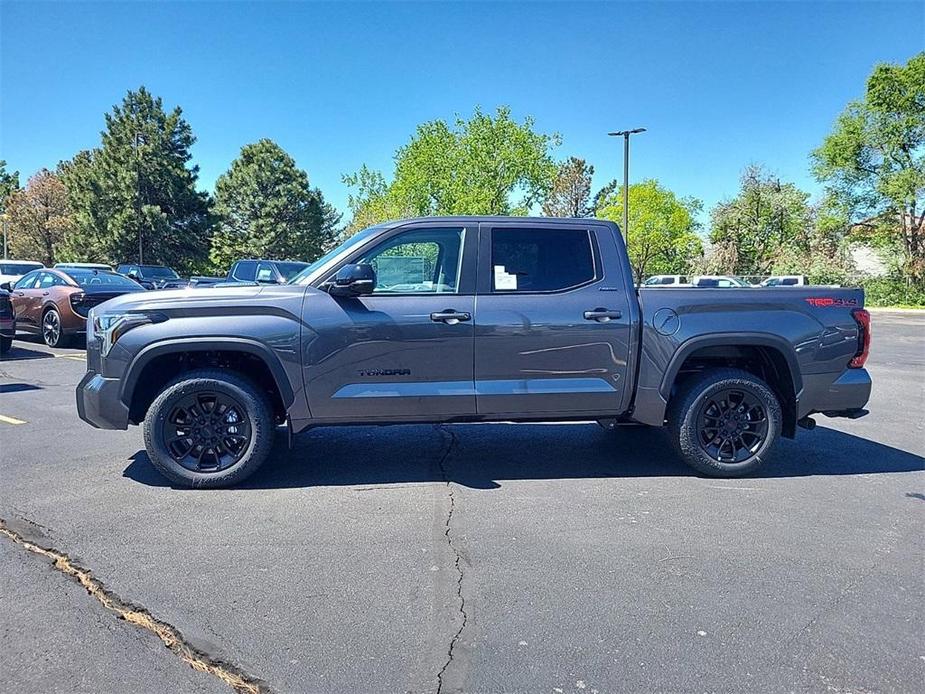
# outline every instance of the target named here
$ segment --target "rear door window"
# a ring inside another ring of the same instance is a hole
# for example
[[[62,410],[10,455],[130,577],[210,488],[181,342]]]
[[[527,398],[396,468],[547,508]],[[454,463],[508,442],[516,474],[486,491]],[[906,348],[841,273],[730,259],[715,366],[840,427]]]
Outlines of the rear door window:
[[[592,281],[597,277],[594,251],[590,232],[584,229],[514,228],[494,228],[491,237],[491,266],[493,291],[501,293],[517,292],[522,293],[559,291],[577,287]]]
[[[240,261],[235,266],[233,273],[234,278],[241,281],[248,281],[253,282],[256,278],[257,263],[254,261]]]

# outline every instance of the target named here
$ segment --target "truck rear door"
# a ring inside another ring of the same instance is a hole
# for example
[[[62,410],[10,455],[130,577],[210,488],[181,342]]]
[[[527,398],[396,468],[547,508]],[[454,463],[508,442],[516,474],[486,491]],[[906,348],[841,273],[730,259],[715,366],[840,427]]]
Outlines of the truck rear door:
[[[627,377],[633,319],[639,309],[625,277],[622,241],[611,226],[531,220],[487,222],[480,224],[478,282],[475,316],[475,370],[476,404],[479,415],[514,415],[551,413],[580,416],[584,413],[620,413],[626,409],[630,395]]]

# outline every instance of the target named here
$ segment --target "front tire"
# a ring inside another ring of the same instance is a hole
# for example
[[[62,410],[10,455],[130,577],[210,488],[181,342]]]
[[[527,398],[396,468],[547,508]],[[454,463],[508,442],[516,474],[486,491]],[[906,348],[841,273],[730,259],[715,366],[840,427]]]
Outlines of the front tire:
[[[147,453],[154,467],[169,480],[182,486],[206,488],[228,487],[241,482],[258,470],[265,462],[273,446],[275,429],[272,407],[266,394],[244,376],[216,369],[202,369],[183,374],[167,386],[151,404],[144,422],[144,437]]]
[[[12,347],[13,337],[2,337],[0,340],[0,354],[5,354],[9,352]]]
[[[684,383],[673,398],[669,409],[668,426],[672,442],[685,462],[703,474],[715,477],[736,477],[752,474],[764,464],[780,436],[782,419],[781,406],[774,392],[763,380],[743,370],[730,368],[708,370]]]

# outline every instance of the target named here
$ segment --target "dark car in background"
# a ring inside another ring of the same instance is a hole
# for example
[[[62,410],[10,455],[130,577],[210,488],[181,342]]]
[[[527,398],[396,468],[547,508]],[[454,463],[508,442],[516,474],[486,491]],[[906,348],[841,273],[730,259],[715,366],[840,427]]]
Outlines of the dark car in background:
[[[90,309],[110,299],[127,293],[145,291],[143,287],[123,275],[110,271],[85,268],[46,269],[29,272],[11,286],[7,282],[2,288],[10,291],[12,307],[17,319],[16,329],[41,335],[46,344],[51,347],[64,347],[76,337],[86,332],[86,320]]]
[[[259,259],[245,259],[234,262],[225,280],[215,285],[227,286],[231,284],[286,284],[310,264],[298,261],[286,261]]]
[[[121,264],[116,268],[117,272],[126,276],[135,281],[147,290],[185,288],[190,283],[180,277],[178,273],[168,266],[135,264]]]
[[[5,354],[10,350],[16,329],[16,319],[9,292],[4,289],[0,289],[0,354]]]

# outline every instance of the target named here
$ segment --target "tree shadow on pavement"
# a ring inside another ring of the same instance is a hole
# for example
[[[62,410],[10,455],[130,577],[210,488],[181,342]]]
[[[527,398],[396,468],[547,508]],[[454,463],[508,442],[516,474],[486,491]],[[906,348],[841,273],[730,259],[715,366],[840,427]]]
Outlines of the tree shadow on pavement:
[[[287,449],[285,437],[281,436],[267,464],[238,488],[253,489],[371,485],[451,481],[474,489],[497,489],[504,480],[527,480],[689,476],[698,475],[679,460],[662,430],[645,427],[623,427],[614,432],[603,431],[595,424],[467,424],[446,426],[338,427],[318,428],[295,437],[292,450]],[[811,432],[800,432],[798,441],[782,440],[773,458],[756,477],[765,478],[911,472],[925,469],[925,457],[822,426]],[[173,486],[153,468],[143,449],[133,456],[123,475],[148,486]]]

